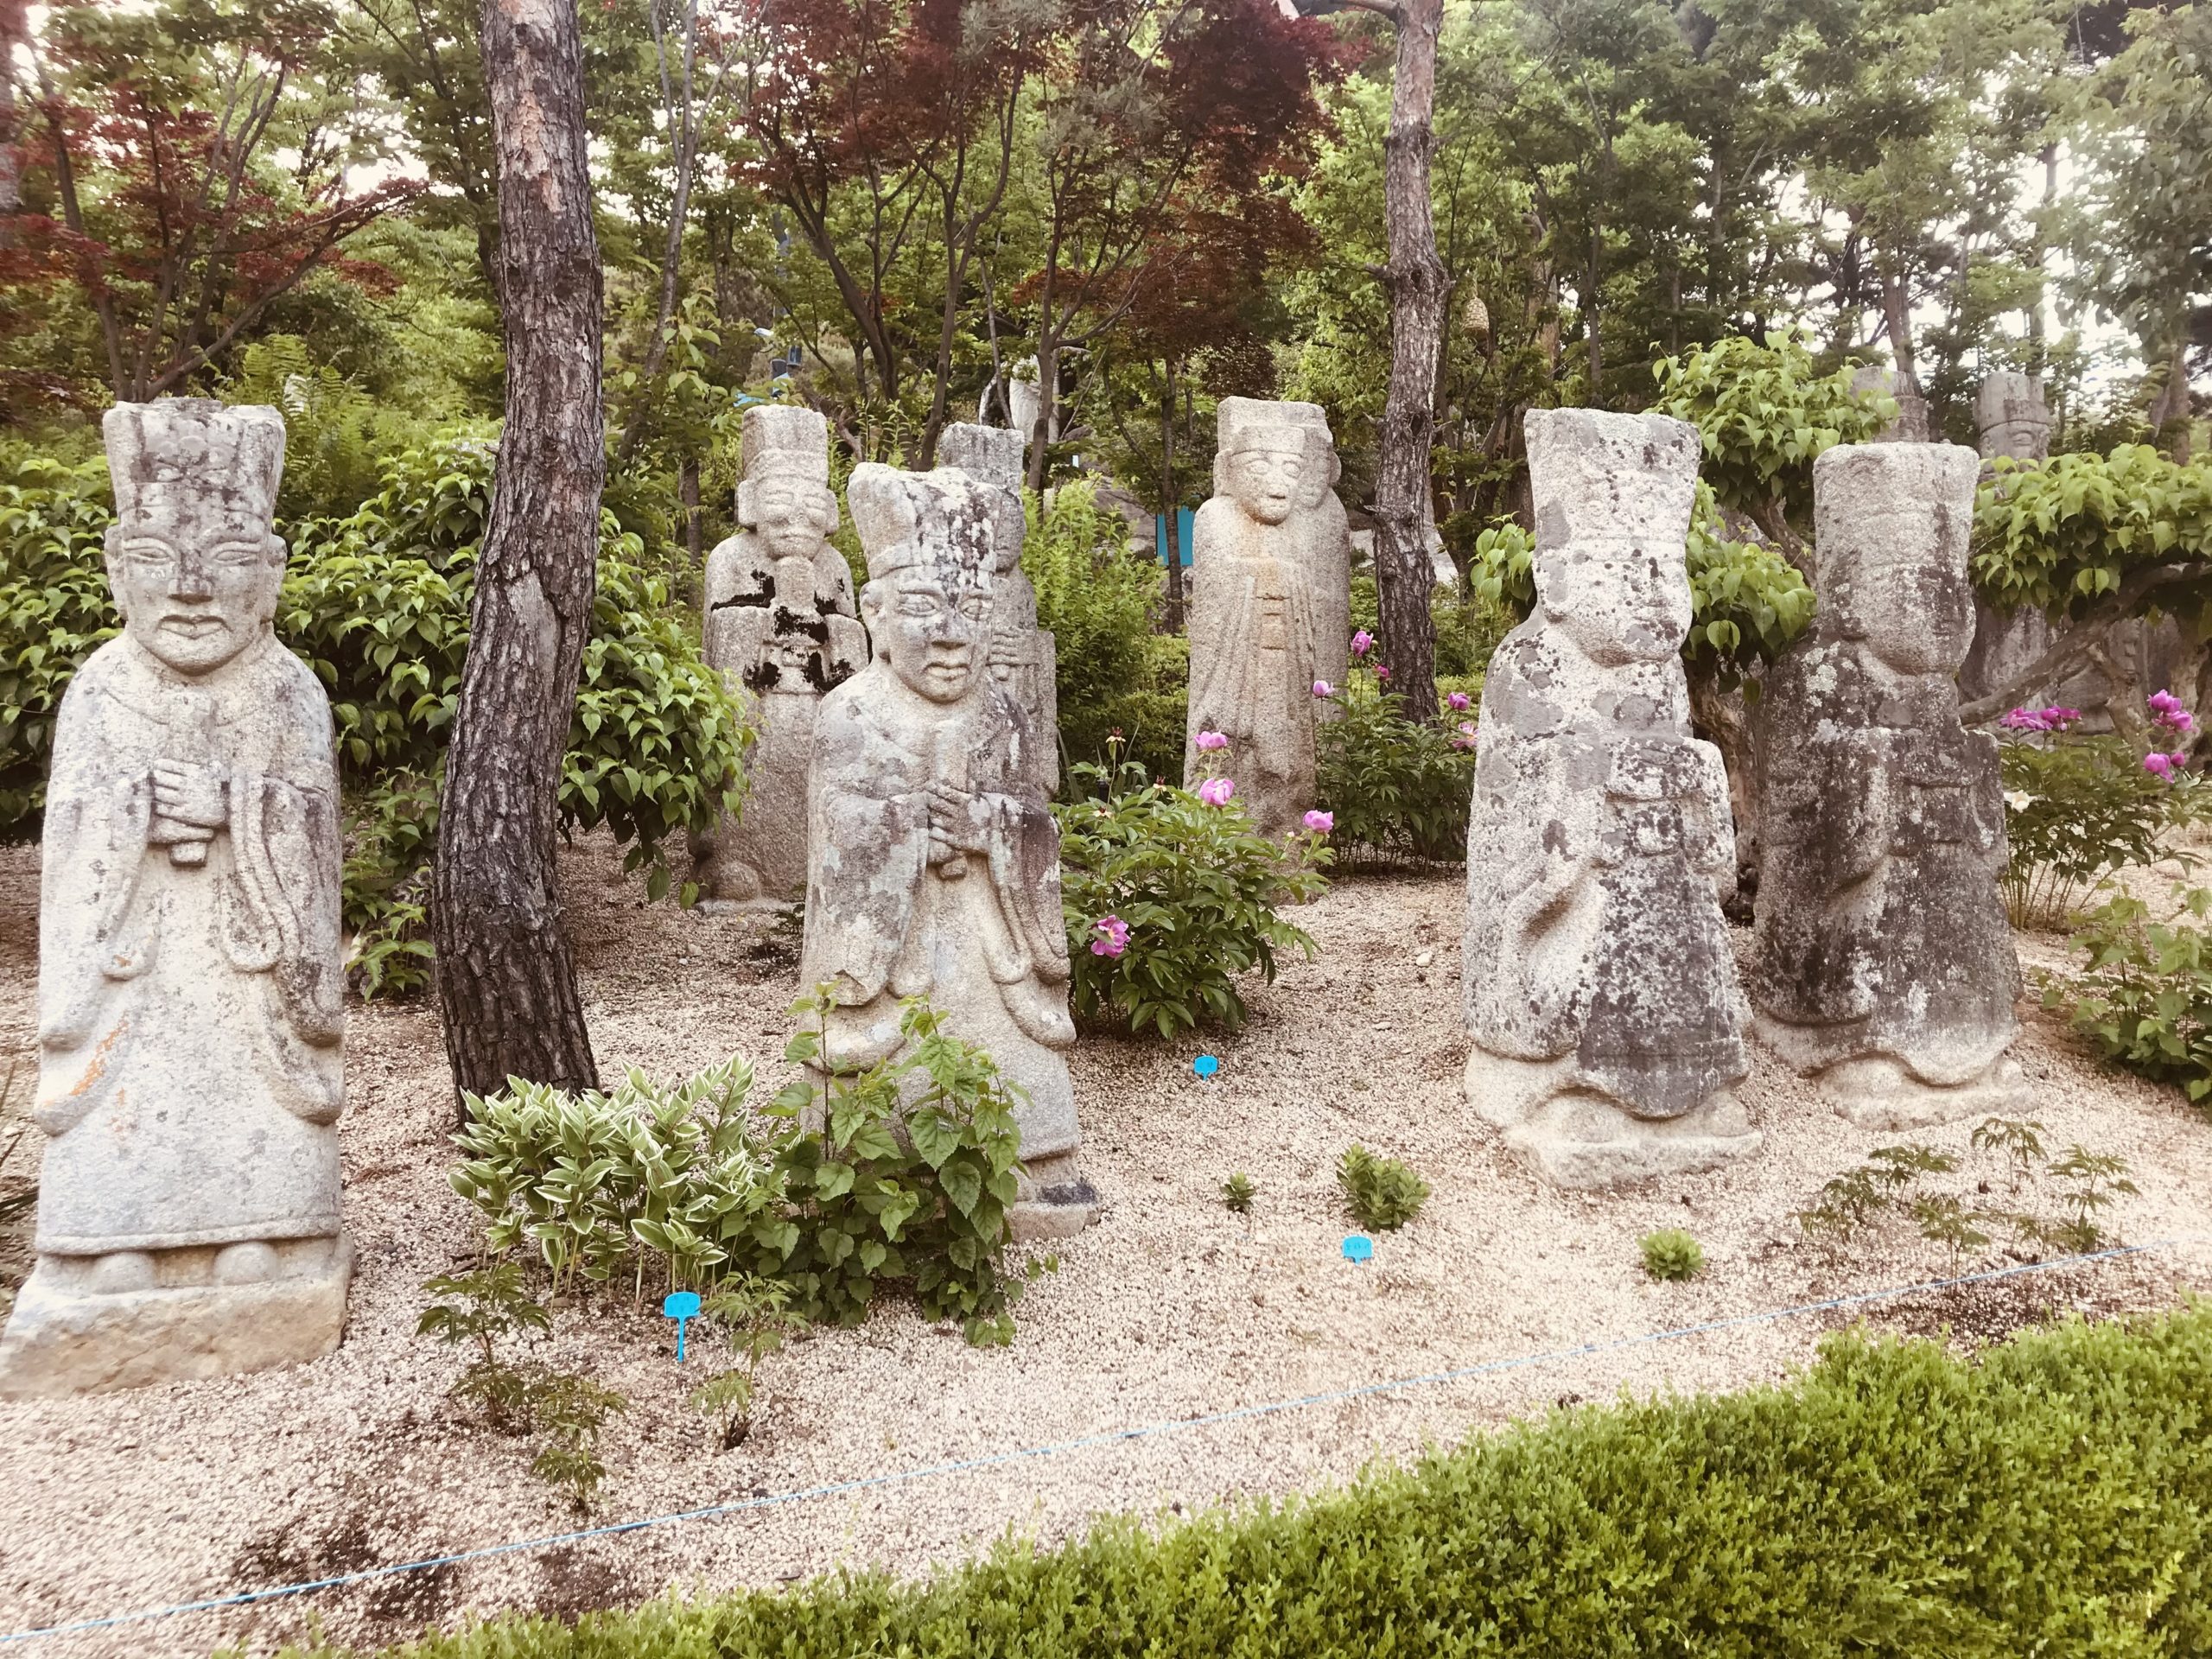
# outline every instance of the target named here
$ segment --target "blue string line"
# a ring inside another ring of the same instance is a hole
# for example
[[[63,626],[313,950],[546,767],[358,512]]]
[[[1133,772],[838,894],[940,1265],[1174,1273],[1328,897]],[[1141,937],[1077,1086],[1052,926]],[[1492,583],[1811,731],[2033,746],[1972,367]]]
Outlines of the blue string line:
[[[1564,1349],[1098,1433],[1061,1441],[577,1530],[217,1598],[0,1635],[0,1645],[55,1636],[85,1633],[133,1624],[305,1594],[401,1574],[639,1531],[658,1526],[721,1516],[1294,1410],[1614,1351],[1907,1296],[2089,1264],[2171,1248],[2177,1240],[2166,1239],[1902,1287],[1896,1287]]]

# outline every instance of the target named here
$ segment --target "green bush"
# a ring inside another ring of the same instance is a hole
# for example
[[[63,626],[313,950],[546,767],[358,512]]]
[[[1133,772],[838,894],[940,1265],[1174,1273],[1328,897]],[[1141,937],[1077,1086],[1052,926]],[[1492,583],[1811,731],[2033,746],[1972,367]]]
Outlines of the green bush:
[[[31,457],[0,470],[0,839],[35,835],[42,810],[54,721],[67,685],[85,658],[118,631],[119,622],[109,601],[104,563],[104,535],[114,511],[104,461],[73,468]]]
[[[1147,782],[1142,766],[1128,762],[1116,768],[1077,765],[1071,784],[1095,794],[1052,809],[1061,834],[1062,891],[1073,973],[1072,1003],[1077,1020],[1171,1038],[1208,1021],[1236,1030],[1247,1018],[1236,978],[1256,969],[1272,983],[1278,950],[1294,947],[1313,955],[1311,938],[1277,912],[1279,905],[1309,901],[1325,888],[1319,869],[1330,857],[1317,836],[1295,836],[1288,847],[1256,834],[1241,805],[1211,806],[1180,786]]]
[[[2168,831],[2203,818],[2212,797],[2200,774],[2176,770],[2170,780],[2147,770],[2138,747],[2118,734],[2083,736],[2033,731],[2000,741],[2000,767],[2005,793],[2008,855],[2003,882],[2009,913],[2016,927],[2063,923],[2087,893],[2124,865],[2146,865],[2177,852],[2160,844]],[[2071,710],[2015,711],[2008,719],[2064,715]]]
[[[1348,1210],[1358,1225],[1369,1230],[1396,1230],[1418,1216],[1431,1192],[1429,1185],[1408,1166],[1398,1160],[1378,1156],[1356,1142],[1341,1155],[1338,1171],[1338,1185]]]
[[[2203,925],[2212,913],[2212,889],[2176,884],[2172,894],[2179,912],[2174,920],[2153,923],[2143,900],[2120,894],[2088,915],[2073,943],[2088,955],[2085,969],[2070,981],[2056,981],[2045,987],[2045,1007],[2068,1008],[2072,1024],[2111,1063],[2157,1081],[2175,1084],[2195,1103],[2212,1095],[2212,931]]]
[[[1639,1241],[1639,1252],[1645,1272],[1653,1280],[1671,1281],[1688,1281],[1703,1271],[1705,1261],[1701,1247],[1695,1237],[1684,1230],[1670,1228],[1649,1232]]]
[[[1332,840],[1343,859],[1464,861],[1476,761],[1471,713],[1446,706],[1431,721],[1406,719],[1399,696],[1380,693],[1372,674],[1357,666],[1352,683],[1336,691],[1337,718],[1321,723],[1318,741],[1318,794],[1320,806],[1332,815]]]
[[[409,1646],[413,1659],[843,1659],[863,1653],[947,1659],[1019,1653],[1033,1659],[1380,1658],[1560,1659],[1566,1655],[2014,1659],[2029,1653],[2139,1659],[2212,1652],[2212,1309],[2195,1308],[2134,1325],[2069,1323],[2023,1332],[1969,1360],[1936,1342],[1832,1335],[1809,1372],[1792,1382],[1689,1400],[1672,1395],[1557,1412],[1314,1497],[1250,1503],[1178,1522],[1154,1516],[1109,1519],[1057,1548],[1007,1536],[977,1562],[912,1581],[851,1569],[801,1585],[560,1618],[523,1613]]]
[[[1977,588],[2002,609],[2027,605],[2060,615],[2079,616],[2119,589],[2131,574],[2153,564],[2169,566],[2172,578],[2147,596],[2162,611],[2194,623],[2202,613],[2209,590],[2202,567],[2212,556],[2212,460],[2177,464],[2147,445],[2120,444],[2107,455],[2069,452],[2035,463],[1998,459],[1980,487],[1975,509],[1972,573]]]
[[[428,986],[434,951],[428,928],[429,867],[435,843],[439,780],[402,770],[384,774],[355,796],[348,806],[342,891],[344,925],[353,938],[346,964],[348,978],[365,1000],[412,994]]]

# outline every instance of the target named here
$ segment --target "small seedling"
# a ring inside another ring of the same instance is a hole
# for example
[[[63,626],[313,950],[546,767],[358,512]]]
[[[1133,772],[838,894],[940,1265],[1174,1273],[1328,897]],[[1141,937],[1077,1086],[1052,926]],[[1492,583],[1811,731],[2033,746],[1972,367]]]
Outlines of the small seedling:
[[[718,1423],[721,1449],[734,1449],[749,1435],[760,1363],[807,1328],[807,1320],[789,1309],[790,1292],[785,1286],[747,1274],[730,1279],[704,1306],[704,1316],[728,1332],[732,1351],[742,1363],[714,1375],[690,1395],[692,1406]]]
[[[1699,1241],[1684,1230],[1670,1228],[1654,1230],[1643,1237],[1639,1245],[1644,1271],[1654,1280],[1671,1281],[1691,1280],[1702,1271],[1706,1263]]]
[[[1910,1205],[1910,1213],[1923,1238],[1946,1246],[1950,1252],[1952,1269],[1955,1274],[1967,1253],[1979,1251],[1992,1243],[1993,1236],[1975,1224],[1989,1217],[1986,1211],[1967,1209],[1958,1197],[1947,1194],[1918,1196]]]
[[[2117,1241],[2117,1236],[2107,1236],[2096,1223],[2096,1215],[2120,1195],[2137,1195],[2140,1190],[2126,1176],[2126,1160],[2114,1154],[2092,1153],[2076,1142],[2046,1167],[2049,1173],[2071,1184],[2060,1196],[2060,1204],[2070,1212],[2065,1219],[2047,1229],[2044,1236],[2056,1246],[2078,1253],[2091,1252]]]
[[[1357,1142],[1344,1152],[1338,1168],[1338,1182],[1351,1215],[1363,1228],[1371,1232],[1397,1230],[1417,1216],[1431,1192],[1428,1184],[1401,1160],[1376,1155]]]
[[[2042,1134],[2045,1127],[2038,1121],[2010,1120],[1991,1116],[1974,1131],[1972,1143],[1975,1150],[1993,1150],[2005,1156],[2011,1166],[2011,1186],[2015,1190],[2034,1173],[2034,1165],[2046,1156]]]
[[[607,1471],[597,1451],[599,1436],[608,1414],[627,1409],[626,1397],[573,1372],[550,1372],[541,1378],[534,1404],[537,1423],[550,1437],[532,1460],[531,1474],[567,1494],[579,1515],[587,1514]]]
[[[1255,1192],[1255,1185],[1244,1173],[1236,1173],[1222,1186],[1222,1196],[1225,1207],[1232,1212],[1241,1215],[1250,1212]]]

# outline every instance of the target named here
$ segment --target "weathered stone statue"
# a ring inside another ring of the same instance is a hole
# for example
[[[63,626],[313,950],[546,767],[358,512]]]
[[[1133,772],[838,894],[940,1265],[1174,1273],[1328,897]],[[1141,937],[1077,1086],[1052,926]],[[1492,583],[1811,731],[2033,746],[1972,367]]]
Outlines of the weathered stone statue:
[[[103,421],[118,515],[107,537],[107,573],[125,632],[89,658],[66,692],[56,729],[44,826],[35,1123],[45,1134],[33,1269],[0,1338],[0,1393],[44,1395],[116,1389],[300,1363],[334,1348],[343,1325],[352,1255],[341,1232],[338,1119],[344,1106],[339,796],[329,703],[314,672],[273,637],[285,550],[271,528],[286,433],[276,410],[168,399],[111,409]]]
[[[1536,609],[1499,647],[1485,683],[1471,823],[1463,986],[1474,1046],[1465,1069],[1469,1102],[1554,1181],[1574,1187],[1703,1168],[1754,1150],[1760,1141],[1732,1090],[1750,1069],[1742,1032],[1747,1013],[1716,888],[1734,871],[1729,798],[1717,749],[1692,737],[1681,649],[1693,613],[1684,552],[1700,449],[1696,430],[1678,420],[1576,410],[1529,412],[1525,428],[1536,520]]]
[[[798,407],[756,405],[745,411],[742,431],[744,474],[736,495],[740,532],[713,549],[706,567],[704,656],[752,707],[759,725],[740,813],[723,817],[713,836],[693,844],[696,877],[709,898],[749,906],[783,905],[803,898],[806,878],[806,774],[819,699],[867,662],[868,640],[855,614],[848,565],[827,538],[837,523],[837,502],[830,489],[826,421],[818,412]]]
[[[1057,666],[1054,636],[1039,626],[1035,588],[1020,563],[1027,532],[1022,494],[1024,435],[1011,429],[966,423],[947,425],[939,440],[940,461],[993,488],[995,568],[993,587],[994,627],[988,656],[990,676],[1007,693],[1024,718],[1020,770],[1049,797],[1058,786]]]
[[[1998,881],[2006,857],[1997,742],[1961,729],[1954,676],[1972,637],[1974,616],[1966,568],[1979,463],[1971,450],[1942,444],[1878,444],[1832,448],[1815,463],[1818,610],[1811,630],[1765,677],[1758,962],[1751,983],[1759,1037],[1858,1123],[1885,1129],[1925,1124],[2017,1105],[2022,1080],[2007,1051],[2016,1033],[2017,960]]]
[[[1325,411],[1319,404],[1286,402],[1271,406],[1288,413],[1306,429],[1307,448],[1293,522],[1298,531],[1301,565],[1312,587],[1318,677],[1342,688],[1349,676],[1351,632],[1351,544],[1347,513],[1334,488],[1342,471]],[[1318,703],[1317,713],[1323,718],[1341,708],[1340,703]]]
[[[810,867],[800,982],[835,987],[823,1058],[830,1071],[858,1071],[898,1051],[901,998],[927,996],[958,1036],[982,1046],[1030,1098],[1019,1113],[1026,1175],[1014,1218],[1017,1236],[1070,1236],[1088,1223],[1097,1198],[1075,1164],[1080,1135],[1065,1052],[1076,1039],[1066,1001],[1070,973],[1060,894],[1058,835],[1041,791],[1021,773],[1015,748],[1021,719],[1004,689],[985,671],[993,626],[995,502],[990,491],[951,468],[915,474],[868,462],[854,470],[847,499],[870,560],[861,605],[876,650],[869,665],[824,698],[817,727],[809,794]]]
[[[2018,371],[1995,370],[1988,372],[1977,390],[1975,406],[1980,453],[1986,456],[2008,456],[2022,460],[2041,461],[2047,458],[2053,423],[2038,381],[2032,376]]]
[[[1262,834],[1280,836],[1298,829],[1316,793],[1316,705],[1312,685],[1320,675],[1320,655],[1306,535],[1294,518],[1313,467],[1308,429],[1284,405],[1231,397],[1220,405],[1214,495],[1198,511],[1192,528],[1194,587],[1187,611],[1190,666],[1185,784],[1192,786],[1217,771],[1234,778],[1237,796]],[[1224,763],[1201,758],[1196,738],[1203,731],[1220,732],[1230,740]]]

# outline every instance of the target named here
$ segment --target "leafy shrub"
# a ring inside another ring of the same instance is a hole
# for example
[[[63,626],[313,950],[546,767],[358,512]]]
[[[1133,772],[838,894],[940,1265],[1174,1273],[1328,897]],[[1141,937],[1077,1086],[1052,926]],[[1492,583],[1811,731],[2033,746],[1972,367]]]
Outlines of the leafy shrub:
[[[2179,912],[2171,921],[2153,922],[2145,902],[2121,893],[2089,914],[2072,943],[2088,953],[2086,968],[2070,981],[2055,981],[2045,986],[2045,1007],[2068,1008],[2072,1024],[2109,1062],[2152,1079],[2178,1085],[2193,1103],[2212,1095],[2212,933],[2203,924],[2212,911],[2212,889],[2176,883],[2171,893]]]
[[[1418,1215],[1430,1193],[1430,1186],[1411,1168],[1398,1160],[1378,1156],[1356,1142],[1341,1155],[1338,1171],[1338,1185],[1351,1215],[1361,1227],[1370,1231],[1398,1230]]]
[[[1581,1655],[1936,1655],[1967,1659],[2066,1654],[2141,1659],[2212,1649],[2212,1309],[2200,1306],[2148,1320],[2027,1329],[1967,1360],[1938,1342],[1831,1334],[1811,1370],[1788,1382],[1695,1398],[1673,1395],[1552,1413],[1313,1497],[1243,1504],[1175,1523],[1133,1516],[1105,1520],[1057,1548],[1010,1537],[974,1564],[919,1578],[846,1571],[804,1585],[702,1598],[689,1593],[576,1618],[518,1613],[410,1645],[408,1659],[605,1659],[632,1655],[842,1659],[853,1654],[1023,1654],[1030,1659],[1192,1659],[1274,1651],[1313,1659],[1478,1652],[1507,1659]]]
[[[757,1128],[745,1109],[754,1074],[737,1058],[670,1088],[634,1071],[614,1091],[574,1094],[519,1080],[490,1098],[464,1095],[467,1124],[454,1138],[466,1157],[448,1179],[487,1218],[486,1243],[494,1252],[533,1249],[559,1290],[626,1277],[641,1300],[649,1277],[656,1287],[714,1287],[736,1273],[772,1279],[786,1287],[797,1317],[859,1324],[883,1283],[908,1281],[926,1319],[957,1319],[976,1344],[1009,1341],[1023,1281],[1004,1261],[1020,1143],[1012,1090],[984,1052],[943,1032],[940,1017],[918,1000],[905,1006],[901,1025],[912,1052],[830,1082],[825,1106],[802,1077],[765,1109],[771,1124]],[[817,993],[801,998],[792,1011],[817,1021],[791,1038],[784,1058],[798,1065],[819,1053],[826,1001]],[[810,1112],[823,1119],[818,1131],[799,1127]]]
[[[104,563],[104,534],[114,510],[104,461],[73,469],[32,457],[0,470],[0,838],[35,835],[42,810],[54,728],[62,695],[80,663],[120,628],[109,601]]]
[[[2045,1161],[2041,1123],[1990,1117],[1974,1130],[1974,1151],[1999,1157],[2009,1166],[2010,1190],[2016,1194],[2041,1173],[2063,1184],[2055,1198],[2060,1214],[1984,1203],[1958,1194],[1929,1191],[1923,1185],[1929,1178],[1953,1173],[1961,1166],[1957,1155],[1919,1144],[1876,1148],[1864,1164],[1824,1184],[1819,1201],[1796,1217],[1804,1231],[1837,1253],[1863,1230],[1887,1213],[1907,1216],[1923,1237],[1948,1248],[1955,1268],[1995,1241],[1993,1228],[2008,1232],[2018,1242],[2076,1252],[2095,1250],[2109,1241],[2094,1218],[2118,1194],[2136,1192],[2124,1160],[2075,1145]],[[1986,1180],[1976,1185],[1976,1194],[1990,1191]]]
[[[2120,735],[2082,736],[2031,730],[2000,742],[2000,766],[2005,793],[2008,860],[2003,880],[2009,914],[2017,927],[2063,921],[2093,888],[2122,867],[2179,855],[2161,843],[2168,831],[2202,819],[2211,798],[2200,775],[2183,771],[2167,778],[2146,768],[2136,747]]]
[[[1700,1243],[1686,1230],[1670,1228],[1656,1230],[1645,1235],[1638,1243],[1642,1263],[1648,1275],[1656,1281],[1676,1281],[1691,1280],[1703,1271],[1705,1261]]]
[[[2147,445],[2120,444],[2107,455],[2070,452],[2040,461],[1993,461],[1976,498],[1971,572],[1978,590],[2005,610],[2024,605],[2075,618],[2120,590],[2130,575],[2156,563],[2171,567],[2176,579],[2144,595],[2164,611],[2193,620],[2208,597],[2200,564],[2212,556],[2212,461],[2176,463]]]
[[[1380,690],[1372,675],[1362,666],[1332,699],[1340,713],[1320,726],[1318,745],[1318,799],[1332,817],[1332,836],[1336,847],[1376,860],[1465,861],[1475,766],[1473,728],[1465,712],[1446,707],[1432,721],[1409,720],[1397,695]]]
[[[439,781],[402,770],[385,774],[349,804],[342,887],[343,924],[353,938],[346,965],[349,979],[365,1000],[416,992],[428,985],[434,950],[428,934],[428,868],[435,844]]]
[[[1272,983],[1277,950],[1295,948],[1313,954],[1310,937],[1279,915],[1277,906],[1316,898],[1326,885],[1318,868],[1329,856],[1313,837],[1297,837],[1291,849],[1255,833],[1241,805],[1209,806],[1190,790],[1147,782],[1141,766],[1128,762],[1113,768],[1079,764],[1071,782],[1096,794],[1052,809],[1061,834],[1063,898],[1073,969],[1072,1005],[1079,1021],[1126,1023],[1129,1030],[1171,1038],[1209,1020],[1234,1030],[1248,1017],[1236,979],[1256,969]],[[1113,920],[1123,925],[1118,950],[1109,929]]]
[[[1240,1172],[1233,1174],[1223,1184],[1222,1195],[1224,1206],[1233,1213],[1241,1215],[1249,1213],[1257,1191],[1249,1177]]]

